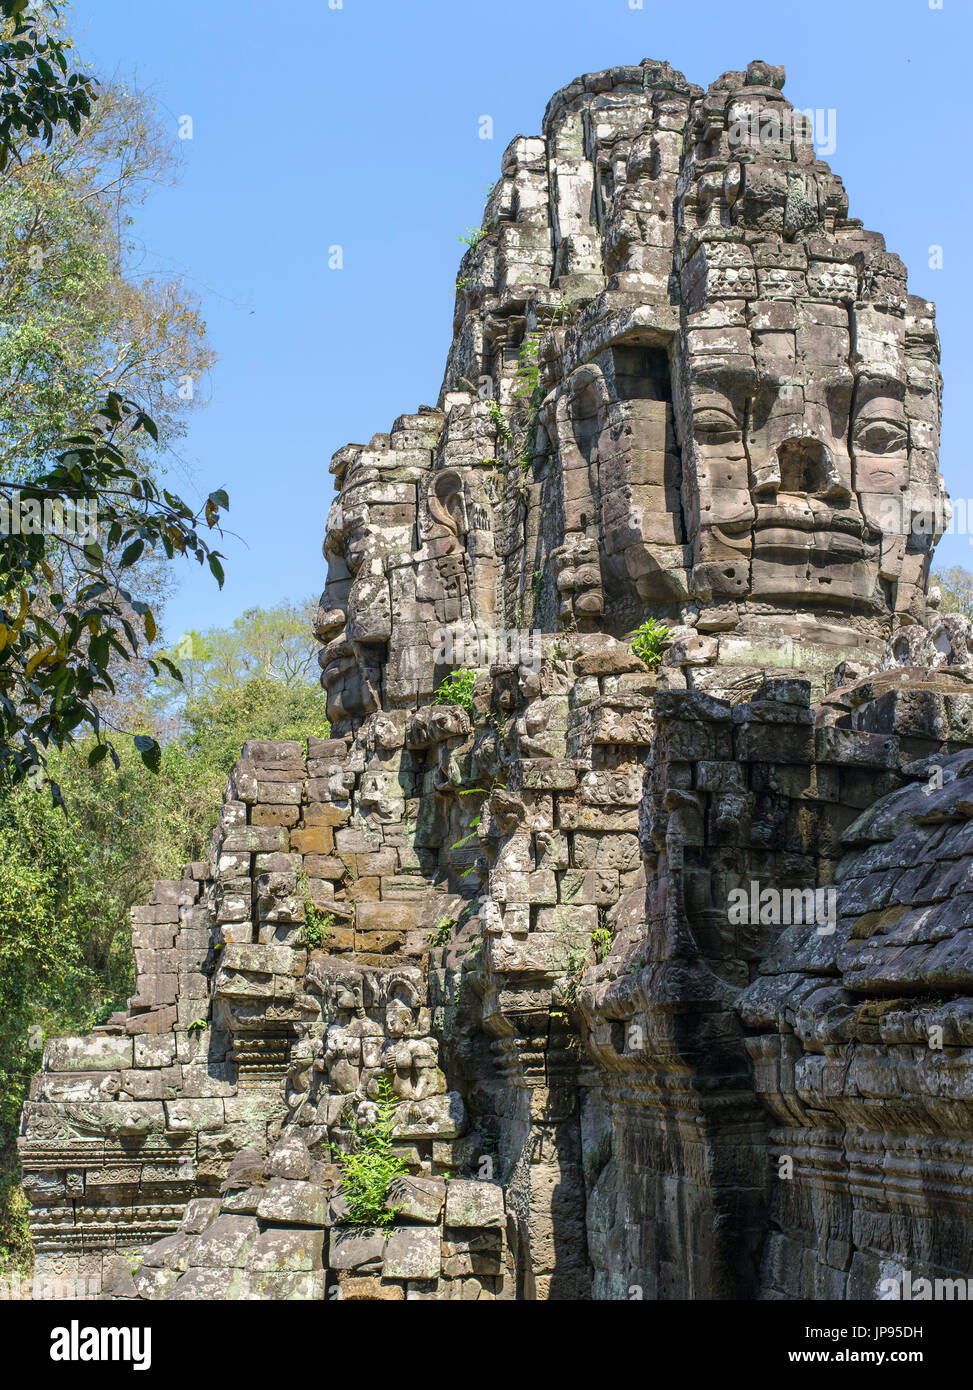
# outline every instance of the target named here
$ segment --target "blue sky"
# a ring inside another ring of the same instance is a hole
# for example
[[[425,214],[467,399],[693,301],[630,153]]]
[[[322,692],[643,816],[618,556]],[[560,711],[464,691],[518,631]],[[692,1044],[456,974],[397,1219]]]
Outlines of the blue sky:
[[[340,446],[388,429],[397,415],[436,401],[448,345],[460,234],[480,222],[486,189],[497,177],[503,149],[515,134],[537,134],[548,97],[578,74],[649,57],[666,59],[701,86],[757,57],[787,66],[786,94],[795,105],[836,111],[836,148],[828,162],[845,179],[852,214],[883,234],[910,269],[910,290],[937,301],[946,379],[942,467],[953,497],[973,495],[965,414],[973,364],[970,190],[964,163],[969,134],[969,68],[973,23],[970,0],[823,0],[801,6],[773,0],[695,0],[695,4],[629,0],[493,0],[488,4],[417,0],[273,0],[75,0],[72,22],[82,53],[96,71],[133,78],[152,91],[172,131],[185,114],[194,122],[179,185],[153,193],[134,228],[161,271],[181,273],[199,294],[218,360],[181,451],[197,480],[195,492],[176,466],[172,482],[189,497],[225,485],[231,496],[231,524],[242,540],[228,539],[226,588],[189,565],[166,617],[167,634],[229,622],[247,607],[320,592],[325,572],[320,547],[331,496],[330,455]],[[938,561],[973,566],[969,539],[945,538]],[[342,246],[343,269],[328,269],[328,248]],[[480,116],[493,117],[493,140],[478,138]],[[931,246],[942,247],[942,269],[929,268]]]

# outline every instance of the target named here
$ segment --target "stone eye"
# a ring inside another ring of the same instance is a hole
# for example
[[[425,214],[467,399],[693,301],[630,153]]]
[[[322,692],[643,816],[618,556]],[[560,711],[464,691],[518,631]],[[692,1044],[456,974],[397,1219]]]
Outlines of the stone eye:
[[[700,442],[714,444],[737,442],[741,439],[741,428],[735,417],[728,412],[716,409],[705,409],[697,412],[694,416],[693,423],[694,435]]]
[[[906,447],[907,438],[905,430],[896,422],[876,420],[865,424],[856,432],[856,443],[861,450],[876,455],[898,452]]]

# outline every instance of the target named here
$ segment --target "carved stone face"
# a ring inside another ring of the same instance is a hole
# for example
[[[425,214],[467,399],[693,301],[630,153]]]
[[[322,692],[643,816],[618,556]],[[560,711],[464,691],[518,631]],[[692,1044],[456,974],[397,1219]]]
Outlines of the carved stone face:
[[[475,413],[466,398],[457,401],[447,420],[441,410],[401,417],[390,435],[376,435],[367,447],[352,445],[336,454],[333,466],[340,490],[329,515],[324,551],[329,573],[317,616],[316,634],[324,645],[319,657],[331,723],[346,728],[377,708],[408,708],[429,700],[436,683],[453,668],[474,663],[463,660],[464,636],[478,624],[491,624],[497,601],[491,511],[482,477],[490,471],[491,440],[479,444],[476,437],[489,421],[485,404]],[[460,452],[463,467],[450,466],[450,455]],[[459,446],[450,438],[453,433],[462,436]]]
[[[938,349],[931,306],[907,294],[904,267],[878,237],[850,218],[842,183],[816,155],[809,126],[782,96],[783,71],[758,63],[719,78],[705,94],[662,69],[612,96],[611,139],[601,147],[597,96],[575,93],[549,110],[544,141],[514,142],[489,209],[488,253],[472,256],[458,288],[455,333],[439,408],[399,420],[391,432],[335,456],[340,489],[328,526],[329,576],[318,627],[331,720],[347,727],[372,710],[423,704],[449,669],[490,664],[449,643],[480,625],[629,634],[648,617],[719,634],[717,661],[766,662],[782,639],[811,640],[837,661],[859,646],[879,653],[896,626],[923,621],[934,526],[915,536],[911,516],[941,509],[945,491],[938,473]],[[563,180],[563,157],[578,161],[572,182]]]
[[[319,656],[322,685],[328,693],[328,718],[335,723],[364,716],[379,706],[381,693],[381,669],[391,632],[391,608],[384,561],[388,547],[402,538],[410,549],[414,523],[414,509],[410,516],[407,498],[401,504],[402,514],[387,518],[383,513],[380,475],[376,467],[370,467],[366,451],[354,460],[343,479],[341,492],[329,515],[324,551],[328,564],[328,581],[320,602],[315,633],[324,644]],[[388,519],[393,525],[382,528],[379,523]]]
[[[828,305],[812,309],[774,301],[754,318],[792,324],[788,329],[754,330],[739,341],[741,351],[692,371],[689,382],[689,464],[698,509],[692,533],[692,593],[702,601],[747,600],[795,607],[874,608],[879,604],[877,536],[869,536],[853,482],[848,446],[854,389],[848,331],[820,321],[839,318]],[[836,355],[815,370],[804,364],[821,355],[825,338]]]
[[[395,1038],[404,1037],[414,1026],[414,1018],[413,1011],[400,1000],[393,999],[388,1002],[386,1009],[385,1026],[388,1035]]]
[[[924,582],[922,547],[906,540],[907,522],[889,523],[888,504],[913,486],[930,498],[943,496],[932,441],[938,422],[929,370],[935,365],[935,331],[920,320],[932,308],[906,296],[904,268],[877,236],[846,220],[847,202],[839,181],[814,157],[807,130],[757,64],[744,80],[732,73],[713,86],[695,125],[694,159],[705,172],[684,183],[677,205],[683,236],[676,255],[684,306],[677,355],[683,410],[684,498],[689,498],[690,592],[701,604],[742,603],[741,618],[816,612],[867,634],[884,629],[914,610]],[[910,420],[927,421],[926,455],[919,446],[922,430],[910,431]]]

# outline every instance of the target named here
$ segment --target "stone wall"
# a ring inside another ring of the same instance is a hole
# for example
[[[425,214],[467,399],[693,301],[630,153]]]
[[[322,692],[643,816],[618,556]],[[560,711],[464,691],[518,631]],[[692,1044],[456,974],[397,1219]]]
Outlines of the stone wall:
[[[906,905],[892,906],[892,873],[866,878],[860,846],[905,829],[909,807],[939,827],[917,881],[957,878],[958,864],[946,857],[965,832],[952,777],[969,764],[969,725],[973,695],[967,672],[904,672],[846,688],[810,709],[808,683],[773,679],[749,702],[737,705],[687,692],[655,697],[656,734],[647,775],[641,832],[649,887],[644,910],[619,927],[609,960],[589,973],[582,996],[590,1050],[601,1064],[585,1103],[589,1244],[601,1296],[622,1297],[635,1285],[648,1297],[877,1297],[879,1280],[903,1265],[966,1276],[973,1251],[957,1164],[970,1117],[964,1095],[971,1074],[960,1028],[969,1004],[962,965],[948,978],[913,959],[884,981],[866,963],[889,930],[888,954],[899,960]],[[831,910],[788,926],[770,912],[737,922],[726,909],[736,890],[753,903],[764,889],[835,894]],[[965,903],[942,896],[932,939],[947,963],[963,960]],[[921,1094],[941,1095],[952,1127],[931,1126]],[[942,1049],[930,1049],[926,1013],[945,1024]],[[910,1058],[890,1047],[903,1010],[912,1022],[901,1034]],[[924,774],[940,766],[948,786],[930,794]],[[911,864],[922,835],[895,844]],[[859,1057],[853,1042],[880,1043]],[[902,808],[901,818],[882,819],[886,807]],[[947,1199],[943,1163],[956,1184]],[[897,1150],[909,1173],[895,1176]],[[941,850],[949,820],[956,829]]]

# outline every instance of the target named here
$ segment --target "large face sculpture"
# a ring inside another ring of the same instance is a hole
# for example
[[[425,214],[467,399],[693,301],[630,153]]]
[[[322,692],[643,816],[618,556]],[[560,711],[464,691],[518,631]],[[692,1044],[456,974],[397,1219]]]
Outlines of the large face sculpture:
[[[816,156],[811,125],[782,96],[783,71],[761,63],[724,76],[703,93],[664,65],[648,64],[572,83],[550,103],[542,140],[514,140],[487,207],[486,234],[466,256],[457,288],[454,336],[439,408],[400,419],[390,432],[335,456],[340,492],[328,526],[329,577],[318,625],[331,718],[341,727],[377,708],[421,704],[451,668],[485,665],[470,649],[487,627],[602,630],[623,638],[649,617],[718,634],[719,660],[774,664],[776,646],[813,642],[813,663],[832,667],[853,649],[879,653],[895,627],[923,621],[930,554],[943,522],[945,493],[938,471],[939,373],[932,305],[907,294],[902,262],[848,214],[842,182]]]
[[[381,705],[382,670],[392,629],[390,593],[385,558],[397,548],[410,555],[414,547],[415,517],[415,488],[389,481],[383,466],[388,455],[379,448],[351,448],[336,455],[333,465],[341,491],[329,514],[324,550],[329,575],[316,620],[316,635],[324,644],[319,656],[322,685],[328,693],[328,718],[335,724],[367,715]]]
[[[493,623],[496,589],[491,508],[482,476],[490,470],[491,440],[478,441],[489,418],[486,405],[476,407],[464,396],[447,412],[429,410],[400,418],[390,435],[377,435],[367,447],[351,445],[336,454],[332,464],[339,492],[329,514],[324,550],[329,572],[316,620],[322,683],[328,694],[328,716],[334,726],[344,730],[378,708],[412,707],[429,699],[439,679],[457,666],[478,664],[467,657],[478,628]]]
[[[905,295],[905,269],[877,237],[849,220],[841,183],[814,156],[810,125],[780,97],[781,73],[753,64],[744,83],[714,84],[697,119],[677,211],[681,226],[676,255],[684,303],[677,355],[683,408],[683,449],[692,551],[691,594],[705,605],[745,601],[751,617],[811,610],[863,634],[880,633],[917,611],[933,536],[915,538],[905,498],[910,489],[933,506],[943,493],[934,458],[938,412],[924,396],[933,388],[928,372],[910,370],[909,356],[930,366],[936,353],[928,306]]]

